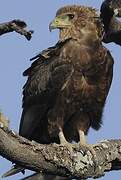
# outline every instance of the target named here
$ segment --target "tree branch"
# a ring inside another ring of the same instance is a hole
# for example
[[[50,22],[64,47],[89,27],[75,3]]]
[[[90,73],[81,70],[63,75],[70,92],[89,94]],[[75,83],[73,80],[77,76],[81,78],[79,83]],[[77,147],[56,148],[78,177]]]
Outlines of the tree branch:
[[[83,148],[83,146],[80,150],[76,145],[71,154],[70,153],[65,147],[56,144],[44,145],[29,141],[24,138],[19,136],[11,131],[0,128],[0,155],[9,160],[28,169],[47,174],[56,175],[62,176],[70,178],[77,178],[82,177],[80,178],[99,177],[105,174],[104,173],[104,172],[109,171],[120,169],[121,169],[121,140],[108,140],[101,142],[94,147],[97,157],[99,165],[95,168],[95,160],[94,160],[92,155],[89,151],[89,150]]]
[[[14,31],[20,34],[25,36],[27,40],[30,40],[32,36],[33,31],[28,31],[25,29],[27,26],[25,22],[20,20],[12,20],[12,21],[0,24],[0,35],[2,35],[6,33],[13,32]]]

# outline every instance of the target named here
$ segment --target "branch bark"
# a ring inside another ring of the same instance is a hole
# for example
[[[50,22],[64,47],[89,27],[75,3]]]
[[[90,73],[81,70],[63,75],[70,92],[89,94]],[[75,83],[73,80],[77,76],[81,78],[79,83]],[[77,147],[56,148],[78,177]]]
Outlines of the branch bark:
[[[11,131],[0,128],[0,155],[9,160],[12,162],[17,163],[17,164],[25,167],[25,168],[46,174],[57,175],[70,178],[78,178],[80,177],[84,179],[91,177],[99,177],[104,175],[104,172],[108,171],[117,170],[121,169],[121,140],[106,140],[96,144],[94,148],[96,152],[98,162],[98,166],[96,168],[95,165],[95,160],[89,150],[82,147],[81,149],[76,146],[75,144],[75,147],[71,153],[64,147],[60,145],[54,144],[47,145],[39,144],[35,142],[32,142],[16,134]]]
[[[20,20],[12,20],[12,21],[0,24],[0,35],[2,35],[6,33],[13,32],[14,31],[20,34],[25,36],[27,40],[30,40],[32,36],[33,31],[29,30],[31,31],[28,31],[25,29],[27,26],[25,22]]]

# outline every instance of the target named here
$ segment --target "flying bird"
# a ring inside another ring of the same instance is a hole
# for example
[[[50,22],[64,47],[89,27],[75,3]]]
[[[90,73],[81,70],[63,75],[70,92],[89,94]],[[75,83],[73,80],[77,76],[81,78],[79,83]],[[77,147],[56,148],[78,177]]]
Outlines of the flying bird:
[[[81,145],[89,147],[89,146],[86,142],[85,136],[87,135],[90,128],[91,127],[96,130],[100,129],[102,122],[102,115],[108,93],[111,85],[113,73],[113,59],[110,53],[102,44],[102,25],[99,19],[95,18],[96,12],[94,8],[82,6],[73,5],[60,8],[57,12],[54,20],[50,23],[49,28],[50,30],[59,29],[59,40],[56,45],[45,50],[40,53],[35,57],[30,60],[35,60],[32,64],[23,74],[28,77],[27,81],[23,88],[23,110],[20,125],[20,129],[19,134],[27,139],[37,141],[37,142],[46,144],[54,142],[59,143],[71,149],[72,145],[71,142],[73,141],[77,142]]]
[[[107,43],[113,42],[119,45],[121,45],[121,24],[120,20],[117,19],[117,17],[121,17],[121,0],[106,0],[102,3],[100,11],[100,13],[101,11],[100,16],[102,20],[103,25],[104,23],[104,35],[103,40],[106,44]]]

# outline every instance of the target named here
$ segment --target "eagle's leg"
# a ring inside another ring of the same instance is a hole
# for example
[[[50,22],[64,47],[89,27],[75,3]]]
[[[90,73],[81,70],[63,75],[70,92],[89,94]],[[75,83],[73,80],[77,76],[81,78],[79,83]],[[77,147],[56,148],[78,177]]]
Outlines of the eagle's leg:
[[[67,148],[70,152],[74,152],[73,151],[74,144],[68,142],[65,137],[62,129],[63,128],[59,128],[59,136],[60,144],[63,146],[67,147]]]
[[[86,136],[84,132],[85,131],[79,130],[78,129],[79,137],[79,141],[80,139],[79,144],[80,147],[84,147],[90,151],[93,156],[95,163],[95,170],[98,164],[97,156],[96,155],[96,151],[94,150],[94,146],[92,144],[88,144],[86,140]]]
[[[59,136],[60,144],[64,144],[68,143],[61,128],[59,128],[60,132],[59,130]]]
[[[86,135],[85,137],[84,131],[80,130],[79,131],[79,140],[80,138],[79,145],[82,146],[87,147],[92,154],[95,160],[97,159],[96,153],[92,144],[88,144],[86,140]]]
[[[84,131],[80,130],[78,131],[79,133],[79,137],[80,143],[79,141],[80,145],[84,145],[87,144],[86,139],[86,135],[85,137]]]

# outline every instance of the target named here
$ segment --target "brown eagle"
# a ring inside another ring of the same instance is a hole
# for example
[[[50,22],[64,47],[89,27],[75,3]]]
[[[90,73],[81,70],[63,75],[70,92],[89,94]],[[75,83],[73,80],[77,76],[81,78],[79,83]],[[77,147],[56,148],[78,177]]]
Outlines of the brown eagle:
[[[60,29],[58,44],[43,51],[31,60],[35,60],[30,67],[22,74],[29,77],[23,89],[23,111],[20,124],[20,129],[19,134],[28,139],[36,141],[40,143],[49,143],[56,142],[68,147],[72,145],[68,142],[77,141],[82,145],[86,145],[85,135],[87,135],[90,127],[94,128],[96,131],[100,128],[102,121],[102,114],[105,103],[111,84],[113,73],[113,59],[110,53],[102,44],[102,26],[99,19],[95,18],[96,14],[96,11],[90,7],[78,6],[74,5],[64,7],[58,10],[55,19],[50,24],[49,29]]]
[[[102,3],[100,11],[101,12],[100,16],[102,20],[102,22],[104,25],[104,33],[105,31],[104,35],[103,40],[106,44],[107,43],[113,42],[119,45],[121,45],[121,22],[115,17],[121,17],[121,0],[106,0]]]

